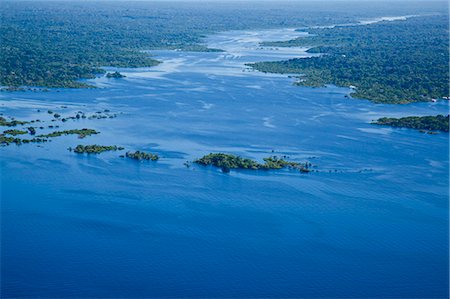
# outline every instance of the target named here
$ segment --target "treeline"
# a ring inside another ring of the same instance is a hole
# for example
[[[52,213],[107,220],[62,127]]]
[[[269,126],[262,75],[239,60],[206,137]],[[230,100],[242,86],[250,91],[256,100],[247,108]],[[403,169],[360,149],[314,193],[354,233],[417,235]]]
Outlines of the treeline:
[[[237,29],[303,26],[351,22],[360,17],[368,17],[392,13],[412,14],[429,9],[442,9],[441,5],[432,4],[420,5],[392,5],[388,8],[382,5],[372,4],[352,4],[340,3],[332,7],[328,4],[320,3],[301,3],[287,2],[282,5],[275,3],[261,3],[256,6],[252,3],[244,3],[142,2],[112,2],[107,5],[94,2],[67,2],[61,3],[50,1],[2,1],[0,8],[0,86],[87,87],[76,80],[84,78],[91,78],[97,73],[103,73],[102,66],[125,67],[137,67],[152,66],[159,63],[140,50],[159,49],[182,49],[198,51],[218,51],[201,45],[201,38],[206,34],[219,31]]]
[[[1,29],[1,38],[2,42],[0,60],[0,85],[9,86],[38,86],[75,88],[89,86],[76,81],[80,79],[94,78],[95,74],[104,73],[101,66],[130,67],[148,67],[157,65],[159,62],[153,59],[147,54],[130,49],[123,48],[102,42],[100,38],[89,40],[85,37],[70,34],[64,31],[58,33],[49,31],[32,33],[37,29],[10,27]]]
[[[352,85],[356,87],[353,96],[370,100],[379,103],[403,103],[427,101],[448,96],[449,82],[449,71],[448,67],[449,55],[449,30],[448,15],[416,17],[404,21],[384,22],[361,26],[345,26],[323,29],[312,29],[308,31],[313,35],[285,42],[271,42],[264,45],[277,46],[299,46],[312,47],[308,52],[315,53],[324,53],[323,56],[276,62],[266,62],[251,64],[257,69],[264,72],[287,73],[295,73],[303,75],[297,84],[308,86],[321,86],[328,84],[347,87]]]
[[[394,127],[399,127],[410,128],[419,130],[436,131],[449,132],[449,115],[446,116],[442,115],[435,116],[424,116],[420,117],[416,116],[412,116],[400,118],[388,118],[386,117],[378,119],[374,124],[391,126]]]

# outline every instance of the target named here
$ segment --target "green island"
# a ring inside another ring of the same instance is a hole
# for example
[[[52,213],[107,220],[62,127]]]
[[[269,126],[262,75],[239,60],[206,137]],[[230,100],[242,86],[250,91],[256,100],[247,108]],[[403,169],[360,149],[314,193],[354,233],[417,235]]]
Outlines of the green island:
[[[113,73],[108,72],[106,75],[107,78],[122,78],[126,77],[126,76],[117,71]]]
[[[416,116],[412,116],[399,118],[386,118],[388,117],[381,118],[376,121],[372,122],[372,124],[389,126],[396,127],[410,128],[419,130],[422,132],[430,131],[428,132],[436,131],[449,132],[449,115],[446,116],[442,115],[435,116],[424,116],[420,117]]]
[[[322,28],[308,29],[310,35],[289,41],[263,43],[264,46],[292,47],[309,47],[308,53],[325,53],[317,57],[303,58],[274,62],[261,62],[248,65],[262,72],[302,74],[296,85],[318,87],[327,84],[333,84],[337,86],[353,88],[352,97],[367,99],[376,103],[402,104],[411,102],[432,101],[449,96],[448,92],[449,72],[448,64],[449,58],[449,34],[448,17],[443,15],[415,17],[402,21],[382,22],[374,24],[357,26],[339,26],[332,28]]]
[[[298,170],[303,173],[307,173],[311,171],[310,169],[312,165],[309,163],[302,163],[287,161],[283,159],[276,156],[267,157],[263,159],[265,163],[263,164],[253,160],[247,158],[243,158],[239,156],[221,153],[211,153],[206,155],[199,159],[193,161],[194,163],[206,166],[210,165],[221,168],[223,172],[228,172],[232,169],[266,170],[275,169],[289,168]]]
[[[107,151],[114,151],[121,150],[125,149],[123,147],[113,146],[107,146],[99,145],[93,144],[95,145],[77,145],[74,149],[70,148],[67,150],[72,151],[73,151],[80,154],[84,153],[91,154],[96,154],[101,153]]]
[[[184,45],[182,46],[178,49],[177,50],[188,52],[214,52],[212,53],[224,52],[224,50],[220,49],[212,48],[208,48],[207,46],[199,44],[195,44],[193,45]]]
[[[156,154],[148,153],[140,151],[137,151],[133,152],[127,152],[125,155],[125,157],[137,160],[148,160],[155,161],[159,160],[159,156]]]
[[[93,129],[88,129],[84,128],[82,129],[74,129],[61,131],[57,131],[47,134],[39,135],[38,137],[48,138],[53,137],[58,137],[64,135],[78,135],[78,138],[82,138],[95,134],[99,134],[99,132]]]
[[[10,127],[19,125],[23,125],[28,123],[30,122],[24,121],[13,120],[9,121],[5,118],[1,116],[0,117],[0,126],[6,126]]]
[[[49,139],[41,138],[23,139],[15,137],[11,137],[0,134],[0,144],[4,146],[7,145],[9,145],[13,143],[17,145],[19,145],[23,143],[38,143],[47,142],[48,140]]]
[[[26,131],[14,129],[10,129],[12,130],[6,130],[2,133],[5,134],[14,136],[21,135],[29,133]]]

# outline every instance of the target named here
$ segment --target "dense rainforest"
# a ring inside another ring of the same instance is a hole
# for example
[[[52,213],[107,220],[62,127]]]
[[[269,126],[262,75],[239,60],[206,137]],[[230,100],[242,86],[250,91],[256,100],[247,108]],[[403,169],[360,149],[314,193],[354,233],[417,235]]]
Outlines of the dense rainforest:
[[[446,116],[442,115],[438,115],[436,116],[420,116],[422,117],[415,116],[411,116],[399,118],[388,118],[386,117],[378,119],[374,124],[381,125],[385,125],[395,127],[411,128],[413,129],[429,131],[436,131],[449,132],[449,115]]]
[[[399,15],[446,9],[441,3],[413,4],[404,5],[398,4],[387,6],[375,3],[350,3],[342,2],[332,5],[328,3],[304,2],[300,5],[294,2],[273,3],[263,2],[256,5],[250,2],[232,3],[206,2],[127,2],[127,6],[117,2],[79,2],[75,1],[60,3],[56,1],[2,1],[0,8],[0,85],[13,87],[26,86],[69,87],[87,87],[80,79],[90,78],[99,73],[104,73],[103,66],[125,67],[144,67],[153,66],[160,63],[142,50],[163,49],[183,49],[195,51],[215,51],[219,49],[207,49],[201,42],[201,38],[210,33],[225,30],[255,28],[298,27],[353,22],[358,19],[367,18],[394,13]],[[418,27],[419,31],[429,30]]]
[[[263,46],[293,46],[308,47],[310,53],[323,53],[323,56],[275,62],[262,62],[251,65],[262,72],[290,73],[303,74],[296,84],[307,86],[322,86],[326,84],[332,84],[346,87],[350,86],[354,87],[353,97],[368,99],[378,103],[404,103],[424,101],[430,101],[435,98],[447,97],[449,90],[449,70],[448,66],[449,56],[449,25],[448,14],[417,17],[412,17],[402,21],[385,21],[369,25],[351,26],[338,26],[331,28],[322,28],[308,29],[310,35],[289,41],[264,43]]]

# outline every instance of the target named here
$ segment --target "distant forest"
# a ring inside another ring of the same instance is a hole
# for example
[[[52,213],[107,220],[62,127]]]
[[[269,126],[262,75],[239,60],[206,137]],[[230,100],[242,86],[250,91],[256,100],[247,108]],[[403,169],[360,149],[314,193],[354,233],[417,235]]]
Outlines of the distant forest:
[[[300,59],[294,59],[278,62],[263,62],[251,65],[257,69],[264,72],[303,74],[296,84],[306,86],[322,86],[326,84],[332,84],[346,87],[355,86],[354,97],[367,99],[379,103],[404,103],[424,101],[429,101],[435,98],[447,97],[449,92],[449,24],[448,15],[435,15],[409,18],[405,21],[386,21],[370,25],[354,26],[340,26],[333,28],[312,29],[307,31],[312,35],[285,42],[276,42],[264,43],[265,46],[289,47],[293,46],[312,47],[307,52],[314,53],[323,53],[323,56]]]
[[[88,87],[78,79],[91,78],[102,71],[103,66],[126,67],[138,67],[153,66],[160,63],[142,50],[178,48],[199,51],[209,51],[201,42],[201,38],[210,33],[226,30],[256,28],[293,27],[300,28],[306,26],[353,22],[358,19],[386,15],[397,15],[433,12],[445,9],[445,4],[432,2],[400,4],[395,2],[388,7],[375,3],[340,2],[335,4],[316,2],[264,2],[257,5],[253,2],[246,3],[194,2],[103,2],[3,1],[0,7],[0,85],[16,88],[20,86],[72,87]]]

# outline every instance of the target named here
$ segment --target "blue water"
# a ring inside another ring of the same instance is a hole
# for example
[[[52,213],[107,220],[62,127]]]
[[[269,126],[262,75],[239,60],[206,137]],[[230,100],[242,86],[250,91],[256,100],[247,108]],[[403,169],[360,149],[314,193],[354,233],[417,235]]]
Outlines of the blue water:
[[[243,66],[247,62],[306,56],[305,49],[259,48],[258,41],[288,39],[300,34],[290,30],[224,32],[207,38],[208,46],[224,49],[224,53],[189,53],[177,51],[152,52],[163,64],[151,69],[119,69],[128,77],[118,80],[101,77],[88,81],[100,87],[96,89],[1,93],[2,114],[23,120],[42,119],[45,127],[58,124],[61,128],[94,128],[102,133],[82,139],[71,136],[54,138],[50,143],[0,147],[1,185],[1,275],[2,297],[341,297],[448,297],[448,189],[449,181],[448,134],[428,135],[412,130],[373,126],[369,121],[385,116],[448,114],[448,101],[402,105],[383,105],[346,97],[351,91],[345,87],[309,88],[292,86],[293,79],[286,76],[254,72]],[[260,160],[269,155],[287,155],[294,161],[310,161],[320,171],[306,175],[293,171],[232,171],[226,175],[217,169],[194,166],[187,168],[183,164],[210,152],[221,151]],[[158,153],[162,158],[157,162],[139,162],[119,158],[120,153],[108,152],[91,156],[76,155],[66,148],[81,144],[123,145],[127,150],[144,150]],[[51,122],[48,108],[66,117],[79,110],[92,114],[107,109],[119,115],[112,119]]]

